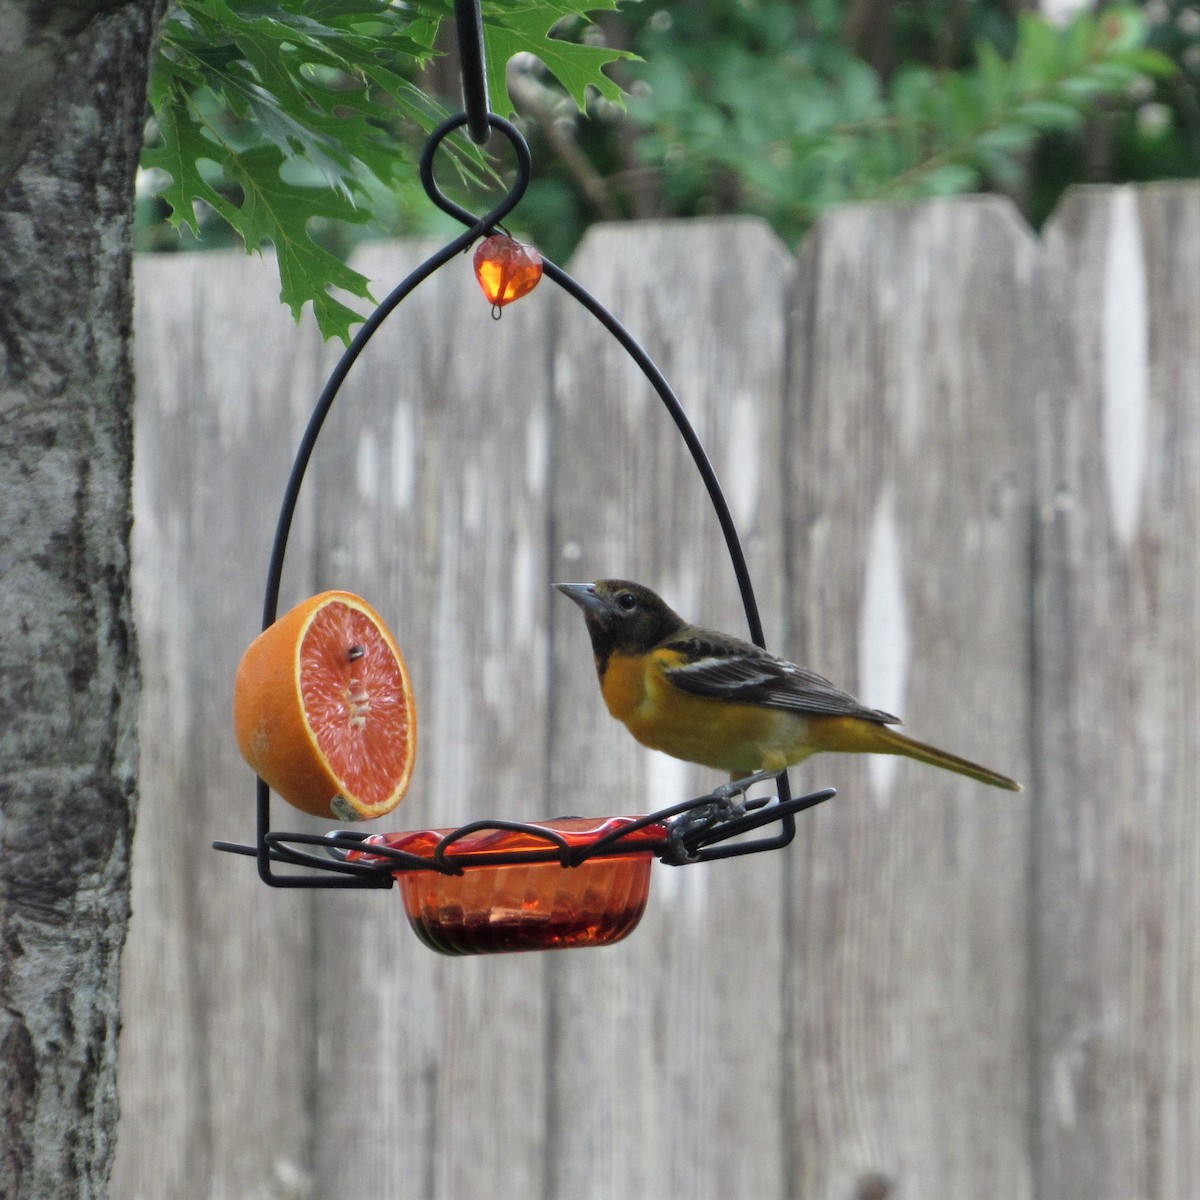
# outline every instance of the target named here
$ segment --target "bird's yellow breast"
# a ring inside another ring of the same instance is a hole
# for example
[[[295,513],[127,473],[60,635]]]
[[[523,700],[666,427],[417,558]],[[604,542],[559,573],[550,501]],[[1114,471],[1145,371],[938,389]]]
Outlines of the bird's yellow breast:
[[[693,695],[676,687],[663,672],[684,660],[674,651],[658,650],[644,656],[612,654],[600,685],[610,714],[624,723],[632,735],[644,745],[682,759],[738,774],[749,774],[765,767],[779,769],[794,757],[803,718],[766,707]]]

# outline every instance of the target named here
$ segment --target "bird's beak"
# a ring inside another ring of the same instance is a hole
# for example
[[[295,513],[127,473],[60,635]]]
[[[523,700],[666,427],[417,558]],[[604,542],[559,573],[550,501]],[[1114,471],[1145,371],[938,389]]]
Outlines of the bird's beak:
[[[601,614],[605,607],[603,599],[597,594],[594,584],[590,583],[555,583],[555,588],[570,598],[584,610],[585,614]]]

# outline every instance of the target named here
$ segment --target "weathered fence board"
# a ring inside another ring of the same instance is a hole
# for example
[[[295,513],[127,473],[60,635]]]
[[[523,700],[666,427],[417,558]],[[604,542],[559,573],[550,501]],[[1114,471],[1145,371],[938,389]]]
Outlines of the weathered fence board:
[[[375,340],[346,386],[317,459],[319,579],[349,587],[376,603],[405,652],[419,706],[418,762],[411,792],[386,828],[451,827],[482,818],[533,819],[546,816],[547,578],[549,346],[544,334],[545,294],[540,291],[493,322],[466,260],[458,260],[414,292]],[[318,1036],[322,1051],[317,1103],[317,1196],[383,1195],[428,1200],[479,1195],[513,1200],[539,1194],[545,1170],[545,966],[537,954],[448,961],[421,948],[409,930],[395,892],[321,897]],[[361,267],[385,292],[436,248],[432,245],[373,249]]]
[[[213,854],[212,838],[245,837],[252,826],[253,782],[232,741],[232,676],[241,653],[260,626],[263,580],[274,519],[298,429],[318,381],[317,343],[296,333],[268,265],[236,255],[144,259],[138,264],[137,329],[138,404],[135,479],[134,582],[144,681],[141,705],[141,796],[135,852],[132,922],[124,961],[123,1022],[120,1063],[122,1122],[112,1194],[127,1200],[162,1200],[279,1195],[305,1174],[310,1137],[305,1098],[313,1035],[307,997],[311,969],[309,903],[259,885],[252,861]],[[288,574],[294,591],[312,592],[303,530]]]
[[[1188,1197],[1200,1194],[1200,565],[1200,188],[1190,185],[1076,192],[1053,221],[1046,236],[1046,274],[1053,298],[1055,354],[1049,363],[1057,403],[1044,411],[1041,432],[1041,561],[1037,643],[1039,812],[1037,846],[1039,1147],[1045,1195],[1059,1198]]]
[[[550,965],[554,1016],[552,1196],[770,1196],[782,1192],[780,1009],[783,855],[771,855],[691,869],[656,871],[648,912],[634,938],[602,954],[566,956]],[[683,401],[727,488],[755,572],[765,624],[778,639],[782,578],[780,464],[785,258],[778,243],[755,223],[608,226],[592,230],[573,262],[575,273],[635,331]],[[690,456],[654,392],[633,363],[589,314],[567,303],[560,306],[555,375],[554,571],[557,579],[632,578],[650,585],[687,617],[745,633],[746,623],[719,527]],[[554,655],[551,778],[554,803],[600,811],[647,811],[704,793],[724,779],[640,749],[603,708],[582,616],[564,597],[553,611]]]
[[[1030,551],[1035,334],[1031,287],[1038,247],[1004,202],[981,201],[910,208],[860,207],[835,213],[806,244],[798,262],[791,377],[788,494],[796,499],[789,574],[794,650],[800,660],[842,683],[867,703],[901,715],[911,734],[1028,780]],[[842,795],[805,822],[802,852],[793,863],[787,1020],[795,1194],[807,1198],[882,1195],[992,1198],[1029,1195],[1027,1031],[1029,800],[903,759],[818,757],[797,773],[802,786],[838,785]]]
[[[284,475],[333,350],[278,307],[272,264],[217,255],[140,262],[136,589],[144,662],[143,801],[135,857],[135,916],[125,960],[121,1138],[113,1196],[142,1198],[677,1198],[1187,1200],[1200,1192],[1200,627],[1200,186],[1078,192],[1039,242],[996,200],[845,210],[826,218],[794,262],[760,226],[740,221],[596,228],[571,265],[664,367],[713,456],[749,552],[769,642],[906,720],[909,731],[1025,779],[1020,797],[910,763],[819,757],[793,773],[793,788],[838,785],[839,799],[804,818],[787,851],[698,868],[656,868],[648,915],[630,940],[601,952],[442,960],[411,937],[395,892],[307,896],[264,889],[250,861],[211,853],[210,839],[251,837],[253,781],[233,748],[228,705],[235,662],[257,629],[266,556]],[[494,324],[460,259],[420,288],[369,347],[321,437],[290,549],[283,604],[328,585],[357,589],[380,608],[404,647],[419,695],[418,777],[389,826],[451,825],[478,817],[639,811],[707,790],[714,776],[641,749],[603,710],[580,614],[549,583],[618,573],[645,581],[691,618],[744,632],[734,579],[699,478],[651,389],[595,322],[547,283]],[[382,292],[430,249],[415,244],[373,248],[360,259]],[[277,801],[276,826],[311,827]]]

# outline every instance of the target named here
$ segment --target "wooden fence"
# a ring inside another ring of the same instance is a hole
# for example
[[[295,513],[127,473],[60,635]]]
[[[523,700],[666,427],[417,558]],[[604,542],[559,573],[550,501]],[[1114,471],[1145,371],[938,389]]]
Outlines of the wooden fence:
[[[257,629],[270,534],[298,433],[336,352],[280,309],[272,266],[232,255],[147,258],[138,263],[137,592],[145,682],[133,924],[125,957],[120,1136],[114,1198],[514,1200],[1190,1200],[1200,1189],[1200,184],[1075,191],[1039,239],[998,199],[844,209],[823,221],[794,259],[754,221],[627,225],[594,229],[569,266],[642,340],[676,387],[711,453],[747,545],[770,643],[905,719],[909,730],[1025,779],[1016,798],[915,764],[825,756],[792,773],[794,787],[838,786],[786,851],[693,868],[657,867],[648,915],[631,939],[605,950],[453,960],[431,954],[409,933],[396,892],[307,895],[262,887],[249,860],[211,852],[212,838],[251,839],[253,787],[232,740],[230,698],[236,660]],[[417,779],[389,827],[445,826],[481,817],[643,811],[706,791],[717,779],[640,748],[603,712],[580,614],[549,583],[620,574],[651,583],[688,616],[743,631],[733,576],[698,477],[651,389],[596,322],[547,283],[494,324],[463,259],[424,285],[389,322],[352,375],[315,455],[285,573],[285,605],[328,585],[357,590],[382,610],[410,661],[422,720]],[[400,243],[368,249],[358,261],[383,292],[432,249]],[[310,827],[277,803],[277,827]]]

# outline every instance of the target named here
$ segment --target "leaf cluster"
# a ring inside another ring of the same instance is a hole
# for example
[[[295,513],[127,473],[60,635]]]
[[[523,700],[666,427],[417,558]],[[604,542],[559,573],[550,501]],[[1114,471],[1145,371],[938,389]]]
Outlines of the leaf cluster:
[[[661,164],[663,192],[679,211],[714,195],[714,173],[731,195],[731,206],[765,214],[785,236],[796,237],[824,208],[850,200],[917,197],[1016,184],[1027,169],[1026,155],[1046,132],[1078,129],[1101,101],[1125,94],[1141,77],[1169,72],[1170,61],[1146,47],[1147,26],[1139,9],[1112,8],[1079,16],[1068,28],[1058,28],[1032,12],[1019,15],[1007,55],[988,39],[977,40],[968,64],[953,70],[910,62],[900,65],[887,81],[843,42],[835,12],[820,5],[742,5],[739,20],[753,26],[740,37],[714,42],[683,37],[690,50],[659,57],[649,45],[629,113],[642,126],[638,153],[645,163]]]
[[[894,22],[864,45],[847,30],[846,8],[836,0],[660,0],[610,17],[601,36],[585,14],[616,7],[620,0],[487,0],[483,7],[492,109],[510,115],[506,68],[515,55],[531,53],[544,64],[542,94],[552,100],[525,123],[534,149],[535,178],[520,211],[525,226],[554,255],[567,254],[594,210],[607,217],[754,211],[791,242],[822,210],[849,200],[917,197],[996,187],[1025,192],[1031,209],[1046,211],[1071,176],[1070,153],[1100,112],[1117,115],[1127,178],[1185,172],[1200,159],[1200,110],[1192,69],[1200,70],[1200,20],[1187,0],[1164,0],[1170,17],[1149,22],[1141,9],[1116,7],[1082,15],[1065,29],[992,0],[952,6],[959,19],[947,38],[947,3],[887,8]],[[250,249],[275,247],[285,300],[297,314],[310,301],[323,332],[345,338],[360,316],[351,302],[367,296],[367,281],[344,264],[345,249],[368,225],[389,233],[438,218],[419,189],[414,155],[421,136],[446,114],[418,74],[438,53],[437,30],[454,13],[451,0],[182,0],[166,25],[152,85],[152,120],[144,164],[180,236],[211,244],[214,224],[228,229]],[[445,142],[464,188],[495,181],[488,159],[463,139]],[[1195,118],[1173,138],[1143,136],[1130,114],[1155,108],[1188,114]],[[630,92],[629,110],[621,109],[622,89],[604,70],[622,57],[620,81]],[[635,46],[642,60],[599,44],[601,37]],[[577,140],[574,164],[561,145]],[[586,106],[592,121],[572,121]]]
[[[212,213],[229,224],[249,251],[274,246],[281,278],[281,297],[296,314],[310,301],[323,334],[348,338],[350,326],[363,318],[346,300],[369,297],[367,281],[314,235],[320,228],[365,224],[412,194],[416,174],[411,130],[428,131],[446,115],[443,106],[419,88],[416,73],[436,55],[438,26],[454,13],[450,0],[182,0],[164,26],[150,93],[152,118],[143,161],[158,197],[170,208],[172,224],[199,237],[203,220]],[[581,24],[587,10],[616,6],[617,0],[489,0],[484,16],[493,110],[511,112],[502,69],[510,56],[523,51],[537,54],[580,106],[591,88],[616,101],[621,90],[601,69],[622,54],[556,36],[565,19]],[[484,155],[464,140],[449,141],[461,181],[479,184],[491,174]]]

